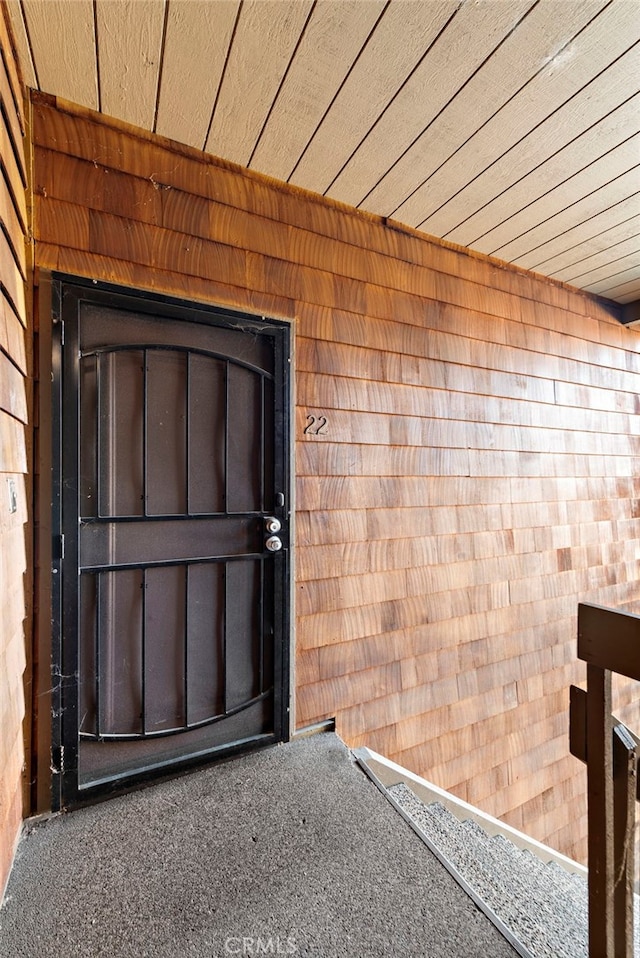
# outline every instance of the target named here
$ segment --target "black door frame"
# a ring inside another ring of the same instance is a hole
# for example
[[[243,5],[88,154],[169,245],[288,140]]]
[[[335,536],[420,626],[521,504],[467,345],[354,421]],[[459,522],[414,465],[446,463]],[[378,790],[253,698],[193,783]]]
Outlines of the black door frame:
[[[284,502],[280,513],[289,522],[291,515],[291,433],[290,324],[278,320],[59,273],[51,273],[52,436],[51,609],[51,733],[51,806],[54,811],[90,803],[144,784],[249,748],[290,739],[290,711],[291,559],[290,546],[282,552],[282,573],[276,576],[274,638],[276,670],[274,685],[274,731],[249,741],[214,747],[205,753],[117,777],[106,785],[78,787],[78,711],[76,666],[78,653],[77,624],[78,610],[71,607],[62,583],[64,575],[78,575],[77,541],[64,543],[62,518],[65,505],[77,493],[76,484],[63,474],[63,459],[77,460],[78,430],[75,423],[75,447],[67,449],[69,429],[63,432],[63,422],[77,417],[78,357],[64,351],[64,324],[70,310],[77,310],[82,300],[171,319],[256,332],[273,337],[276,379],[275,400],[276,488],[284,490]]]

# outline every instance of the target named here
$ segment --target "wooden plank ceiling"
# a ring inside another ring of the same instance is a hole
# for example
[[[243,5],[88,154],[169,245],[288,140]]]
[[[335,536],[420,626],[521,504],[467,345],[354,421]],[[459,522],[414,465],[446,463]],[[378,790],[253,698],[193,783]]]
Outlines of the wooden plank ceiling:
[[[640,294],[640,0],[7,0],[28,84],[274,177],[625,304],[636,311]]]

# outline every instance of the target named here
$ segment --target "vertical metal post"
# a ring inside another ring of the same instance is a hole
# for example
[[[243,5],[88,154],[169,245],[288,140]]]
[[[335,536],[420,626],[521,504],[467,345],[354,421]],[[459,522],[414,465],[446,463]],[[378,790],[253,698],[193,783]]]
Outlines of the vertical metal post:
[[[613,904],[615,927],[615,958],[634,958],[633,930],[635,839],[636,770],[637,766],[636,743],[623,725],[617,725],[613,731],[613,781],[614,803],[614,875]]]
[[[258,693],[261,694],[265,688],[264,662],[265,658],[265,605],[264,601],[265,589],[265,574],[264,559],[259,559],[259,599],[258,606],[259,624],[258,628],[259,632],[259,672]]]
[[[102,724],[101,720],[102,698],[101,680],[102,658],[102,645],[101,641],[102,621],[102,575],[99,571],[95,576],[96,602],[95,621],[95,733],[98,739],[101,735]]]
[[[102,445],[103,441],[102,422],[102,410],[103,400],[102,396],[103,384],[102,366],[103,364],[103,355],[98,353],[96,357],[96,516],[100,517],[104,514],[102,506]]]
[[[185,409],[185,498],[185,511],[186,515],[191,515],[191,509],[190,505],[191,501],[190,491],[191,481],[191,382],[192,378],[191,371],[191,352],[186,353],[186,386]]]
[[[259,456],[259,500],[258,507],[261,512],[264,512],[266,507],[265,502],[265,379],[263,375],[260,378],[260,433]],[[273,508],[273,503],[269,503],[269,508]]]
[[[587,723],[588,760],[587,767],[588,791],[588,881],[589,903],[589,958],[615,958],[613,892],[614,875],[613,854],[613,771],[611,721],[612,702],[611,689],[611,672],[594,665],[587,664]]]
[[[140,661],[141,675],[141,722],[140,731],[143,736],[147,733],[146,710],[146,681],[147,659],[146,650],[147,632],[147,568],[142,569],[142,579],[141,586],[142,590],[141,627],[141,657]]]
[[[225,398],[224,405],[224,487],[223,493],[224,497],[224,514],[229,515],[229,406],[230,396],[229,381],[230,363],[227,359],[225,366],[224,389]]]
[[[191,566],[185,563],[185,585],[184,608],[184,657],[183,666],[184,670],[183,683],[183,711],[184,717],[183,724],[186,729],[189,724],[189,697],[188,692],[189,686],[188,682],[189,670],[189,629],[190,625],[189,618],[190,604],[189,600],[190,578],[190,572]]]
[[[228,674],[227,670],[228,660],[228,611],[229,595],[228,572],[228,564],[225,560],[222,564],[223,576],[223,599],[222,622],[222,658],[223,680],[223,713],[226,714],[228,710]]]
[[[142,516],[148,517],[148,496],[149,492],[148,485],[148,349],[143,349],[143,400],[142,423],[142,447],[143,467],[142,486],[143,503]]]

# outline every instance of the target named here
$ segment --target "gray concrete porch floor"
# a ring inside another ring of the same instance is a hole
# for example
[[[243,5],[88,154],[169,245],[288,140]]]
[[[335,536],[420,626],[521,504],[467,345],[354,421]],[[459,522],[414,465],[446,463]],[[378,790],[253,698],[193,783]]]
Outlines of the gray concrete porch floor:
[[[323,733],[245,755],[73,813],[56,816],[25,829],[0,915],[0,958],[98,958],[214,958],[218,956],[279,954],[344,958],[371,956],[419,956],[425,958],[512,958],[516,953],[358,767],[341,741],[332,733]]]

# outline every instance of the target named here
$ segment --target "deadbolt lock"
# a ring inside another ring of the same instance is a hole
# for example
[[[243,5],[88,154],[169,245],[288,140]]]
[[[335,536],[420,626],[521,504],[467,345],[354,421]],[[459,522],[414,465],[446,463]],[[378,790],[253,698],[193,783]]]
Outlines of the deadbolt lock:
[[[274,534],[279,532],[282,528],[281,523],[279,519],[275,517],[265,517],[265,529],[267,533]]]
[[[282,541],[277,535],[273,535],[266,539],[265,544],[266,549],[270,552],[276,552],[282,549]]]

